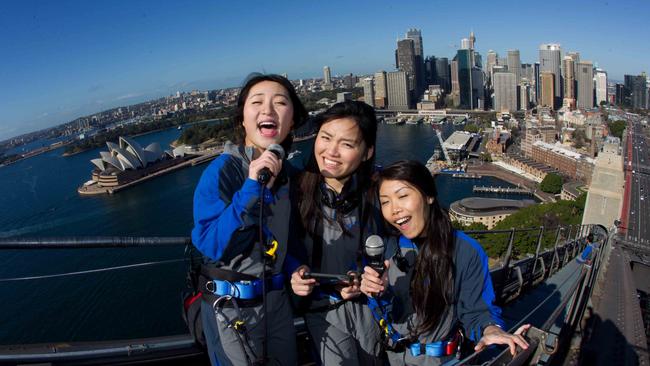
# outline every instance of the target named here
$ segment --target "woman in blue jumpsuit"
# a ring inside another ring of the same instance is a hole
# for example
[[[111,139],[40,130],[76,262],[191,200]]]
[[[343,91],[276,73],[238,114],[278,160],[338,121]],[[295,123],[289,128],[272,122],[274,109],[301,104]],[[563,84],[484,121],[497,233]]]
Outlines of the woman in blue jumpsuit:
[[[290,207],[288,182],[285,171],[289,168],[268,147],[272,144],[280,144],[288,151],[292,140],[290,133],[306,119],[307,114],[292,85],[286,78],[276,75],[257,75],[247,80],[238,97],[235,123],[245,131],[241,144],[226,143],[223,153],[205,169],[194,194],[194,226],[191,239],[204,258],[202,269],[204,280],[200,282],[203,299],[201,313],[210,359],[213,365],[236,365],[267,364],[296,365],[295,333],[292,312],[284,286],[283,265],[286,265]],[[266,271],[266,310],[262,305],[262,270]],[[264,187],[257,180],[263,168],[272,176]],[[260,194],[264,196],[263,223],[260,229]],[[263,345],[266,337],[268,358],[263,360]],[[266,314],[268,330],[261,323]],[[261,230],[263,243],[259,243]]]
[[[358,277],[344,282],[334,283],[317,282],[315,278],[305,278],[305,273],[310,271],[333,274],[359,273],[362,269],[361,250],[367,237],[377,232],[382,220],[376,206],[372,204],[372,193],[369,189],[371,176],[374,166],[374,157],[377,123],[373,108],[362,102],[346,101],[335,105],[315,118],[314,122],[318,128],[311,160],[300,178],[300,184],[296,202],[304,232],[300,240],[304,245],[303,265],[294,272],[291,279],[293,291],[308,303],[305,316],[306,325],[315,344],[322,365],[371,365],[377,363],[381,345],[379,332],[360,292]]]
[[[476,351],[490,344],[508,344],[513,355],[517,344],[525,349],[528,345],[521,335],[529,326],[523,326],[513,336],[502,330],[503,322],[500,315],[501,311],[494,303],[495,298],[488,267],[487,257],[478,242],[461,232],[453,230],[448,215],[439,206],[434,179],[426,167],[417,161],[399,161],[378,173],[378,195],[383,217],[400,235],[387,243],[385,270],[382,276],[370,267],[365,267],[360,290],[371,297],[369,304],[376,318],[386,332],[390,347],[387,351],[389,362],[393,365],[440,365],[457,357],[463,335],[476,342]]]

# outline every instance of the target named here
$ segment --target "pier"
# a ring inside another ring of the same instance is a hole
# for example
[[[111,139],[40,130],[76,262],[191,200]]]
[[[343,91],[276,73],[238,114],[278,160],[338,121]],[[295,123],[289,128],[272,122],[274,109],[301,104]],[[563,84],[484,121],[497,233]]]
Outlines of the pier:
[[[518,187],[514,188],[509,187],[491,186],[476,186],[476,184],[473,188],[473,193],[497,193],[512,194],[533,195],[534,192],[526,188],[522,188]]]
[[[483,175],[471,173],[453,173],[452,176],[453,178],[466,179],[481,179]]]

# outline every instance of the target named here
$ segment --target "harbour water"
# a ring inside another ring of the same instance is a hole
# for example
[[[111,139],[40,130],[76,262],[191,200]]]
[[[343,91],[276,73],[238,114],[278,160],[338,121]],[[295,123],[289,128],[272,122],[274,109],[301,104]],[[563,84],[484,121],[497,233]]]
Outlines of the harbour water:
[[[183,333],[185,328],[180,315],[180,293],[185,283],[185,265],[181,262],[124,270],[29,281],[7,281],[3,279],[61,273],[135,263],[183,258],[183,248],[156,249],[36,250],[27,251],[5,250],[0,252],[0,334],[0,344],[103,340],[168,335]],[[31,237],[80,236],[188,236],[192,226],[192,197],[195,186],[206,165],[186,168],[143,183],[114,195],[80,196],[76,191],[78,185],[89,179],[92,168],[91,159],[98,157],[101,148],[63,158],[59,149],[0,168],[0,237],[21,236]],[[439,143],[430,125],[380,125],[377,147],[377,162],[385,165],[399,159],[414,159],[425,163]],[[437,177],[439,196],[443,206],[448,207],[451,202],[472,195],[472,185],[510,185],[495,178],[485,177],[479,180],[455,179],[448,174]],[[135,138],[143,147],[156,140],[164,149],[183,132],[173,128]],[[302,142],[299,149],[305,149],[309,142]],[[519,200],[522,196],[500,196]]]

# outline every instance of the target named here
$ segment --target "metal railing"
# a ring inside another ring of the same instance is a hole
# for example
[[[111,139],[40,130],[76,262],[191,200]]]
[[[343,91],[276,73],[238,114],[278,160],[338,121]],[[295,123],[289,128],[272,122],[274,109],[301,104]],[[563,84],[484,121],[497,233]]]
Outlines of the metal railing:
[[[594,228],[587,226],[574,225],[551,228],[535,228],[494,231],[468,231],[469,236],[482,237],[493,235],[507,244],[505,252],[499,259],[499,264],[491,268],[490,272],[498,304],[507,304],[538,284],[552,276],[576,256],[584,246],[584,236]],[[35,345],[30,349],[29,345],[20,346],[18,351],[0,347],[0,362],[46,362],[87,357],[120,357],[134,361],[133,355],[145,358],[152,358],[157,351],[160,355],[180,357],[184,354],[194,356],[201,350],[192,345],[193,341],[188,335],[180,335],[174,338],[166,337],[130,340],[116,348],[116,343],[97,342],[94,347],[85,342],[82,348],[76,348],[71,344],[66,344],[62,347],[55,345]],[[51,249],[131,248],[174,246],[191,246],[191,240],[187,237],[62,237],[58,238],[0,238],[0,249],[24,250]],[[585,282],[593,283],[594,274],[590,270],[576,285],[575,298],[567,299],[558,307],[557,313],[546,322],[552,324],[560,314],[563,308],[570,304],[572,310],[570,323],[578,321],[585,306],[586,289],[591,289]],[[532,239],[535,244],[535,255],[516,256],[517,244]],[[536,343],[535,349],[545,349],[547,339],[532,339],[531,346]],[[545,325],[540,331],[534,330],[530,334],[541,334],[540,337],[547,337],[549,329]],[[465,360],[464,364],[471,364],[481,354],[475,354]],[[118,266],[87,271],[119,270],[124,268]],[[144,265],[158,262],[133,264],[133,266]],[[591,268],[598,268],[599,260]],[[1,283],[13,279],[0,279]],[[497,359],[508,358],[502,354]],[[147,350],[147,352],[137,352],[133,350]],[[89,347],[94,351],[88,354]],[[56,274],[52,277],[66,274]],[[526,354],[531,353],[530,348]]]

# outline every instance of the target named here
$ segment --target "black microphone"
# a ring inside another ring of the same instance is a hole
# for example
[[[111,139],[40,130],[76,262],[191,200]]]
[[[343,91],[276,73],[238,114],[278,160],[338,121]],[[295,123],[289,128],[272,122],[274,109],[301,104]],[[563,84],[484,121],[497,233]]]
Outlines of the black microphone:
[[[258,173],[258,177],[257,179],[260,184],[264,185],[269,182],[273,175],[270,169],[264,166]],[[267,151],[274,153],[279,160],[283,160],[285,156],[285,152],[282,146],[278,144],[272,144],[267,147]]]
[[[385,269],[384,264],[384,244],[382,238],[378,235],[371,235],[366,239],[365,246],[365,254],[368,266],[379,273],[380,278],[383,273]]]

